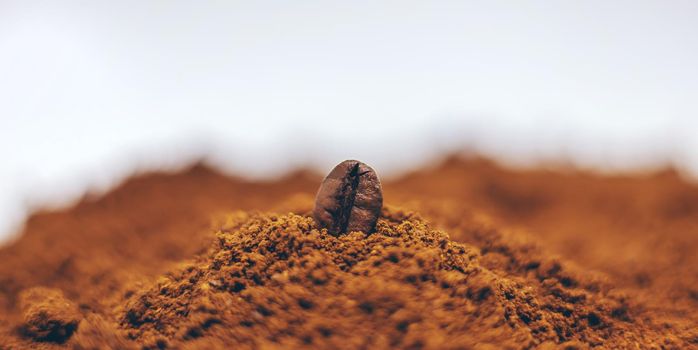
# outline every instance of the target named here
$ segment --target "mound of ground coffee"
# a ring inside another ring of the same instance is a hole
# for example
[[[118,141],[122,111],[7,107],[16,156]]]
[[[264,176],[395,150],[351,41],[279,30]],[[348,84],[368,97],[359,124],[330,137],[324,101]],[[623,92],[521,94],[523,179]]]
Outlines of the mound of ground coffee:
[[[27,336],[38,341],[61,343],[65,342],[72,334],[75,330],[81,317],[76,306],[65,298],[60,290],[39,287],[35,287],[22,291],[19,296],[20,306],[23,316],[23,324],[21,327],[22,332]]]
[[[698,226],[693,218],[698,212],[698,189],[669,172],[621,177],[543,171],[513,172],[479,161],[450,160],[441,166],[384,182],[386,204],[373,234],[329,235],[311,217],[319,176],[301,172],[273,182],[261,183],[228,178],[199,165],[180,174],[156,174],[137,177],[102,198],[87,198],[71,209],[33,215],[19,241],[0,250],[0,349],[35,349],[248,348],[425,348],[528,349],[643,348],[690,349],[698,344],[697,264]]]
[[[628,348],[638,343],[679,347],[682,341],[674,336],[653,332],[651,325],[640,319],[630,324],[632,314],[623,295],[615,295],[601,282],[567,270],[559,262],[534,254],[520,254],[515,247],[499,242],[502,255],[514,261],[484,259],[475,247],[451,241],[446,233],[431,228],[414,214],[387,209],[372,235],[357,232],[336,237],[318,229],[312,218],[296,215],[234,213],[223,222],[210,251],[158,279],[153,285],[135,292],[126,302],[120,316],[120,327],[135,344],[148,348],[226,348],[233,344],[240,348],[401,348],[412,349],[511,348],[562,345],[573,347],[603,345],[614,348]],[[470,228],[482,235],[497,235],[481,224],[469,222]],[[515,277],[524,271],[535,277],[536,284]],[[101,334],[80,340],[99,344]]]

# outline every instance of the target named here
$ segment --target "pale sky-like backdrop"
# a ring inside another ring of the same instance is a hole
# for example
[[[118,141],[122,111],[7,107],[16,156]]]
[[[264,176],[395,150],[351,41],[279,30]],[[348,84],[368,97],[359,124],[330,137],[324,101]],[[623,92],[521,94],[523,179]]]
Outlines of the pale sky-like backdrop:
[[[106,1],[0,1],[0,240],[18,231],[26,214],[39,206],[68,204],[87,191],[105,191],[136,169],[174,168],[200,157],[229,172],[270,178],[294,167],[307,165],[323,170],[346,158],[359,158],[388,176],[420,165],[447,151],[470,150],[519,166],[544,161],[567,161],[578,166],[606,170],[628,170],[673,163],[689,174],[698,174],[698,1]]]

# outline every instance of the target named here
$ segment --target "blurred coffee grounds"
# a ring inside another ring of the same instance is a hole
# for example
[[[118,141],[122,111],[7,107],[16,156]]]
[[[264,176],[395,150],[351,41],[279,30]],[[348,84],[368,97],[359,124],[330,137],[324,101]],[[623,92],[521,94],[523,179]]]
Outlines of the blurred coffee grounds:
[[[450,159],[438,166],[384,182],[385,210],[373,235],[352,234],[339,237],[319,234],[310,214],[320,175],[300,171],[273,182],[252,182],[226,177],[200,164],[178,174],[141,174],[101,198],[86,198],[70,209],[35,214],[29,219],[21,238],[0,252],[0,348],[223,348],[227,347],[448,348],[690,348],[698,345],[698,256],[698,188],[685,182],[672,169],[653,173],[605,177],[580,172],[510,171],[483,160]],[[57,329],[61,337],[53,338],[29,329]],[[42,304],[57,312],[41,314]],[[79,320],[76,331],[60,331],[69,327]]]

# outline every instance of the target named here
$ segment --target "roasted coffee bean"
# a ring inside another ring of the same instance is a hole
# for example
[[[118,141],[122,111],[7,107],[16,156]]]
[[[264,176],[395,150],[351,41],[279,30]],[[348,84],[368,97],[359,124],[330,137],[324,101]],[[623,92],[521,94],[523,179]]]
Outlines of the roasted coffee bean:
[[[346,160],[336,166],[323,181],[318,191],[313,212],[314,218],[319,225],[333,235],[337,235],[354,231],[361,231],[365,233],[371,233],[374,229],[378,218],[381,212],[383,199],[381,185],[377,175],[373,169],[364,163],[354,160]]]

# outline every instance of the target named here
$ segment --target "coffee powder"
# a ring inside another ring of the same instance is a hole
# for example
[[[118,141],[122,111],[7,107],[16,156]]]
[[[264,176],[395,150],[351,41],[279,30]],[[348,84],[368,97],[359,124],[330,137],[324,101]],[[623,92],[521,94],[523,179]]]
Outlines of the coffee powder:
[[[325,235],[311,218],[319,176],[301,171],[274,182],[249,182],[223,176],[199,165],[181,174],[140,175],[102,198],[86,198],[71,209],[34,214],[19,240],[0,251],[0,349],[125,348],[305,347],[488,348],[695,348],[698,343],[698,259],[694,253],[698,246],[698,190],[670,170],[651,174],[605,177],[575,172],[509,171],[484,161],[452,159],[435,168],[427,169],[384,183],[386,206],[373,234]],[[77,329],[61,338],[47,338],[28,329],[66,329],[78,321]],[[43,308],[52,313],[32,313]]]

